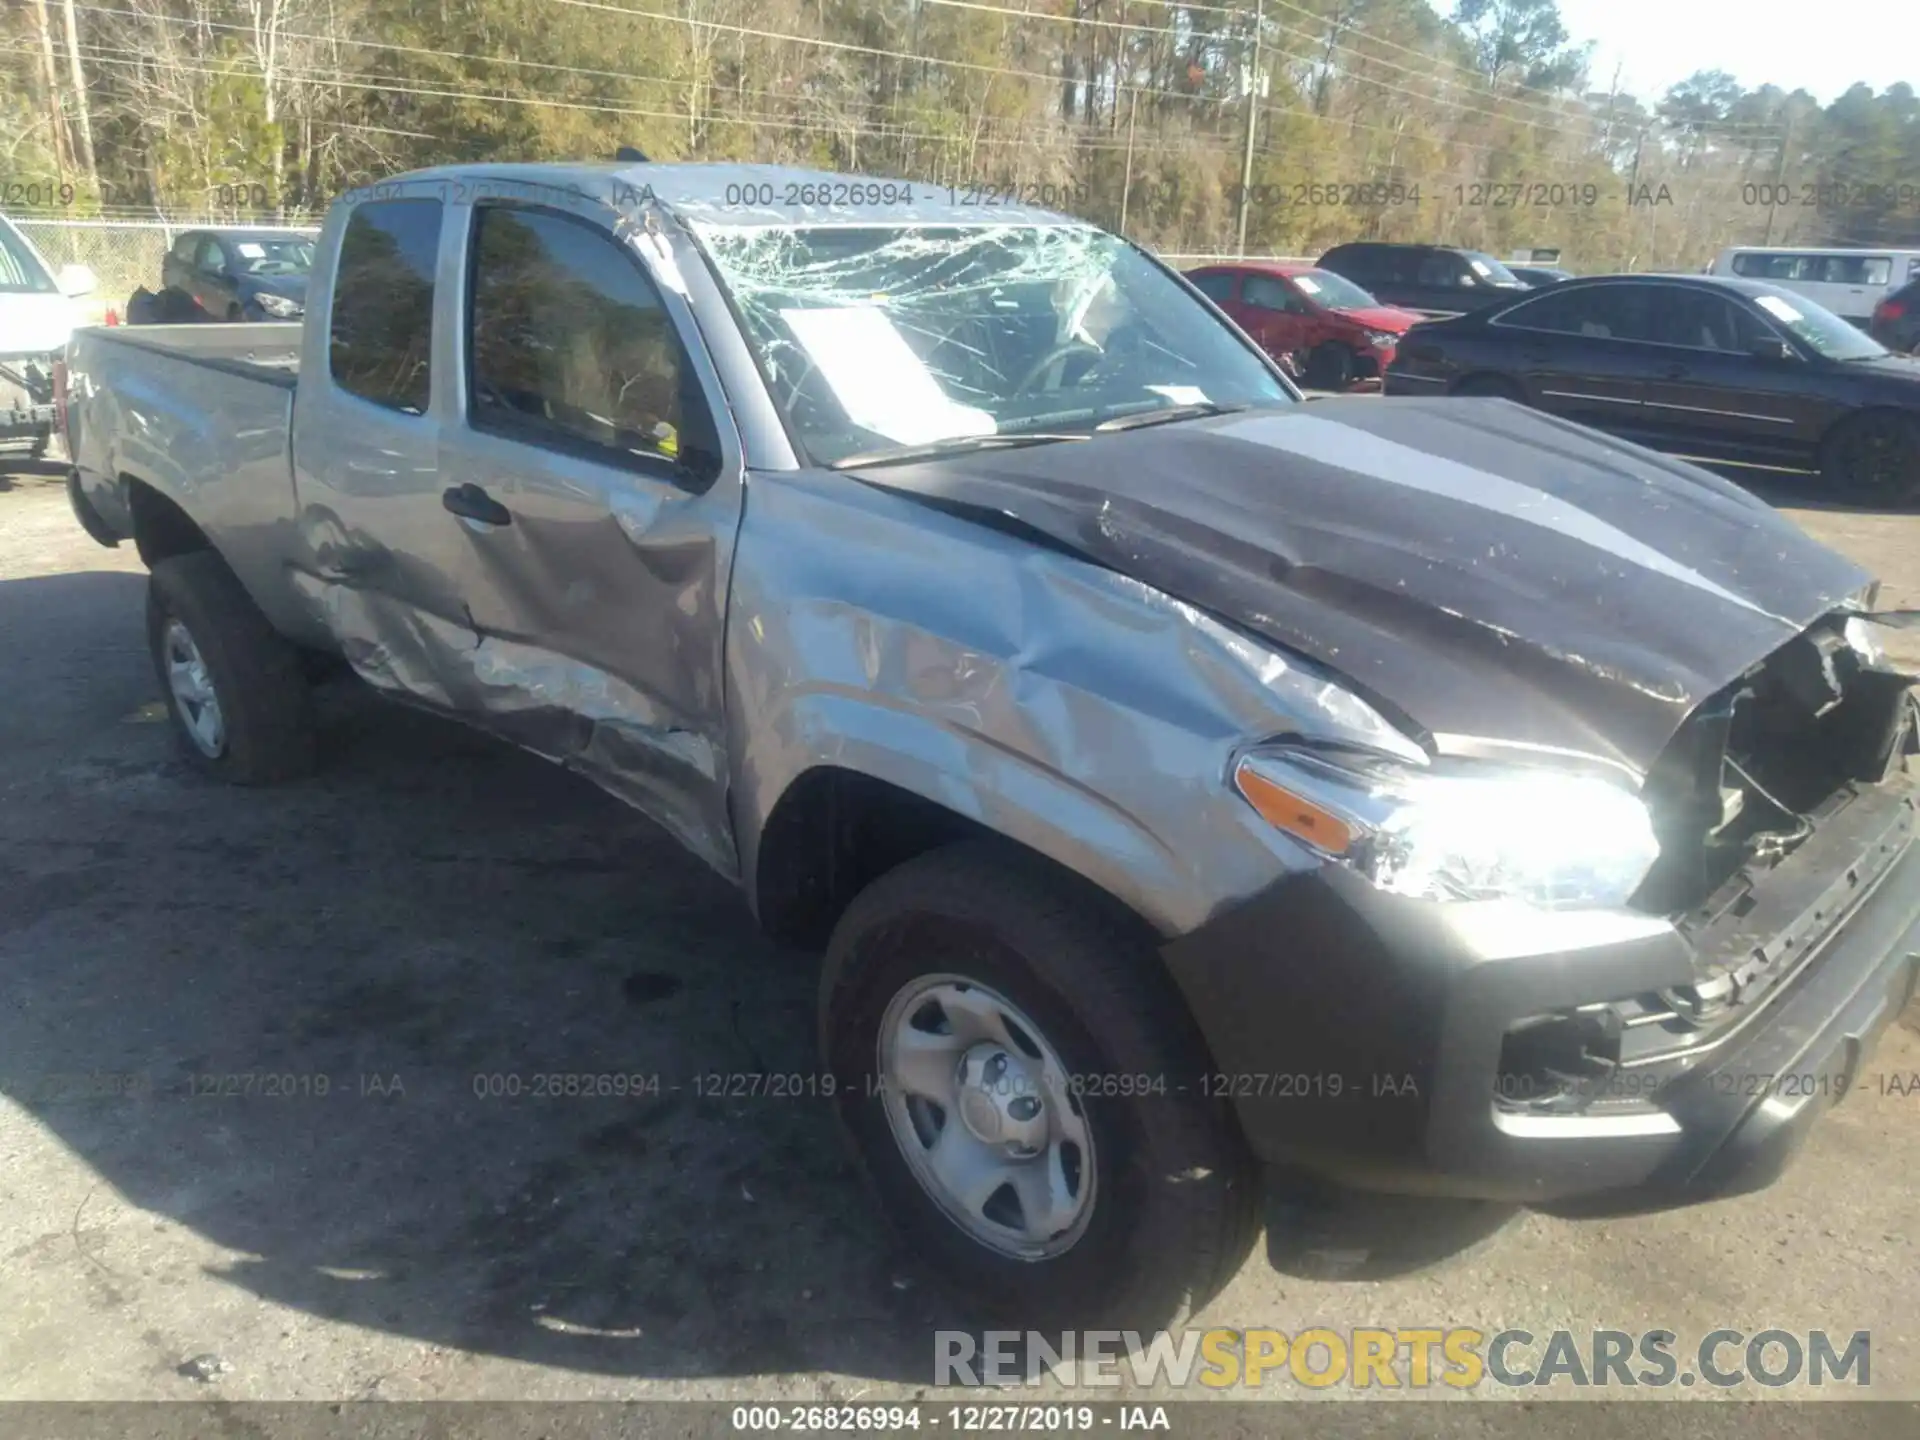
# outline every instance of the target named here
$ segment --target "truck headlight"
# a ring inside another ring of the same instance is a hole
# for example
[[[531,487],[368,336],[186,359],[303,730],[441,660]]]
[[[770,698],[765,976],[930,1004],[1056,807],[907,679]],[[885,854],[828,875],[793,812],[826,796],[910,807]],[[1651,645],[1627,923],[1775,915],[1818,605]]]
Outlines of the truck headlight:
[[[1394,333],[1386,332],[1370,331],[1367,338],[1374,347],[1382,349],[1391,348],[1396,344],[1400,337]]]
[[[265,314],[279,318],[297,318],[303,316],[304,308],[301,302],[274,294],[262,294],[256,297],[256,302]]]
[[[1391,893],[1440,901],[1515,899],[1546,908],[1615,906],[1628,902],[1656,861],[1660,848],[1646,807],[1636,794],[1604,778],[1555,771],[1461,762],[1427,770],[1293,749],[1255,751],[1237,762],[1234,787],[1267,821]]]

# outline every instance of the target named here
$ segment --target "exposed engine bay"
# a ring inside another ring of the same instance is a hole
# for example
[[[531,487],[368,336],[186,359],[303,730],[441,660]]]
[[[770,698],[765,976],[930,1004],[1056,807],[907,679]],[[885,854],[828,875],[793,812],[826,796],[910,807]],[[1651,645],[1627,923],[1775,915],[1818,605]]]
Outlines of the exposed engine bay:
[[[1638,908],[1669,915],[1696,946],[1695,978],[1687,984],[1532,1018],[1508,1033],[1497,1078],[1496,1105],[1505,1110],[1557,1114],[1644,1108],[1687,1053],[1736,1028],[1742,1017],[1789,981],[1860,900],[1875,888],[1920,832],[1920,801],[1905,775],[1920,770],[1920,708],[1913,675],[1890,661],[1878,640],[1882,629],[1915,629],[1920,612],[1838,613],[1820,621],[1698,707],[1651,772],[1645,790],[1663,852],[1635,900]]]
[[[1663,854],[1635,900],[1639,908],[1673,915],[1705,906],[1736,872],[1750,866],[1769,867],[1790,855],[1811,836],[1823,817],[1845,803],[1852,786],[1877,784],[1897,772],[1920,745],[1920,714],[1911,689],[1920,678],[1890,662],[1876,635],[1914,612],[1844,613],[1825,617],[1697,708],[1649,774],[1646,793]]]

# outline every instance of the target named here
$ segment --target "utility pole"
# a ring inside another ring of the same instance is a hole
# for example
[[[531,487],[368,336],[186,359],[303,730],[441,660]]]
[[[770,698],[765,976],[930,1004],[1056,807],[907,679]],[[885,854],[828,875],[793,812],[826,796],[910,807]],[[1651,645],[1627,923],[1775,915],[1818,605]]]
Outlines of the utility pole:
[[[1260,93],[1260,43],[1264,12],[1264,0],[1256,0],[1251,43],[1251,60],[1249,65],[1246,128],[1238,212],[1238,254],[1244,258],[1251,193],[1252,172]]]
[[[1776,215],[1778,200],[1784,181],[1788,150],[1791,144],[1793,129],[1793,118],[1790,112],[1785,131],[1780,142],[1763,242],[1763,246],[1771,244]]]
[[[1129,96],[1127,139],[1125,154],[1123,185],[1118,228],[1121,235],[1126,234],[1130,197],[1132,165],[1134,156],[1135,122],[1137,112],[1138,92],[1130,89]]]

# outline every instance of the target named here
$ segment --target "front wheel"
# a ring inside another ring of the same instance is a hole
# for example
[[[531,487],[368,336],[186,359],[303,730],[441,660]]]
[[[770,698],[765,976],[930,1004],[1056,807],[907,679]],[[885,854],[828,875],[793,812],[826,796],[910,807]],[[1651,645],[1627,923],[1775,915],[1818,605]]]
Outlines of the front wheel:
[[[1354,378],[1354,354],[1347,346],[1328,341],[1315,348],[1309,356],[1305,373],[1305,382],[1310,387],[1329,391],[1342,392],[1350,388]]]
[[[148,591],[147,632],[155,668],[186,759],[203,772],[235,784],[264,784],[295,778],[313,769],[315,756],[311,693],[298,650],[275,631],[218,553],[207,549],[166,559],[153,565]]]
[[[1852,498],[1881,505],[1907,505],[1920,498],[1920,424],[1908,415],[1890,411],[1875,411],[1857,416],[1841,424],[1824,442],[1819,459],[1823,477],[1837,490]]]
[[[1032,1328],[1154,1330],[1200,1307],[1237,1272],[1258,1229],[1258,1175],[1225,1102],[1206,1093],[1204,1046],[1142,928],[1099,898],[992,843],[971,842],[926,854],[883,876],[857,898],[834,931],[819,1000],[822,1042],[840,1114],[883,1208],[913,1254],[975,1313]]]

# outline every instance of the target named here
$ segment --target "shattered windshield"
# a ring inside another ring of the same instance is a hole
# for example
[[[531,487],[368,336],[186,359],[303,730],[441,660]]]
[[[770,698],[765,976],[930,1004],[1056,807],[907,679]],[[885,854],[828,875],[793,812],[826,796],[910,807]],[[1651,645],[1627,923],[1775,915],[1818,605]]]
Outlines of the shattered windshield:
[[[827,464],[878,446],[927,444],[968,437],[1085,427],[1131,414],[1178,406],[1289,404],[1293,397],[1266,362],[1169,276],[1126,242],[1089,226],[1007,226],[702,227],[701,235],[791,430],[812,463]]]

